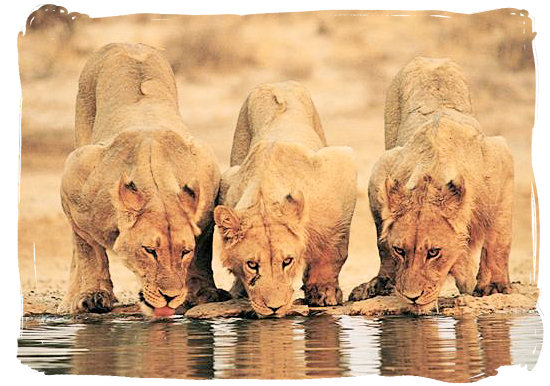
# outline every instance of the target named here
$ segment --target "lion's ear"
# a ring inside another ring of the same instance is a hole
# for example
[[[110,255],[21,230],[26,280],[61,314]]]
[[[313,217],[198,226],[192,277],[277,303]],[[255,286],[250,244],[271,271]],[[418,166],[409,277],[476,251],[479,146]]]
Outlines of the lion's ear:
[[[285,196],[281,205],[281,211],[284,216],[293,218],[298,221],[302,219],[303,214],[304,210],[304,194],[300,191],[296,191],[291,193],[290,193]]]
[[[119,199],[122,205],[123,210],[131,212],[138,212],[142,210],[146,202],[144,194],[139,189],[135,182],[129,178],[124,172],[121,177],[119,182],[118,193]]]
[[[459,209],[464,201],[465,190],[463,177],[459,177],[448,181],[445,185],[441,190],[440,202],[445,211],[452,213]]]
[[[183,184],[178,195],[179,198],[183,205],[186,210],[190,210],[191,213],[195,214],[198,208],[199,199],[200,193],[200,189],[199,184],[194,181]]]
[[[214,208],[214,220],[219,229],[222,236],[225,242],[235,241],[240,233],[241,229],[241,222],[238,216],[235,211],[231,208],[226,206],[221,205]]]
[[[398,180],[388,177],[385,181],[384,191],[385,195],[383,201],[386,202],[388,208],[390,212],[395,212],[402,203],[404,197],[403,188]]]

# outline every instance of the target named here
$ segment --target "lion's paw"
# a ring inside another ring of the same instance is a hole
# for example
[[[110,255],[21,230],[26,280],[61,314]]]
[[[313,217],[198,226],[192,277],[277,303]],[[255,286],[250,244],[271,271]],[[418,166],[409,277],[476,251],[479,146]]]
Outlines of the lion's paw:
[[[342,304],[342,292],[338,285],[334,284],[312,284],[304,287],[305,297],[305,301],[307,305],[314,306],[333,306]]]
[[[224,290],[211,287],[205,287],[198,290],[196,294],[193,296],[192,301],[193,304],[197,304],[213,302],[217,302],[226,301],[232,299],[232,297],[229,292]]]
[[[70,313],[106,313],[111,311],[114,305],[117,300],[112,292],[104,290],[97,290],[95,291],[89,291],[81,293],[75,296],[70,306]]]
[[[385,278],[377,276],[368,282],[360,285],[354,288],[350,294],[348,300],[351,301],[358,301],[368,299],[379,295],[384,296],[389,295],[393,293],[394,285],[390,278]]]
[[[491,282],[484,286],[476,286],[473,292],[473,296],[485,296],[498,293],[509,294],[513,293],[514,289],[511,287],[510,283],[501,283]]]

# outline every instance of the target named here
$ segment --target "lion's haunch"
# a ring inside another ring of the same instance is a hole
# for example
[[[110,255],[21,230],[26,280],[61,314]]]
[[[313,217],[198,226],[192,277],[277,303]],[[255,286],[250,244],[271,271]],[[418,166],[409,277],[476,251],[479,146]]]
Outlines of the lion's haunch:
[[[172,308],[168,307],[162,307],[160,308],[155,308],[154,311],[154,315],[157,317],[164,317],[173,316],[175,312],[176,311]]]

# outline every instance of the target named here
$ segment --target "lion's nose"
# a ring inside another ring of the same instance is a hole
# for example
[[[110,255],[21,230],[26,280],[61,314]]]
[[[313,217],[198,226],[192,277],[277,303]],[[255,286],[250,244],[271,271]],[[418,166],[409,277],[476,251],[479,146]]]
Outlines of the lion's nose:
[[[267,307],[273,311],[273,313],[276,313],[277,310],[281,308],[281,306],[277,307],[271,307],[269,306]]]
[[[416,303],[416,299],[417,300],[421,297],[424,292],[423,290],[419,295],[415,296],[412,296],[412,297],[408,295],[404,294],[405,297],[411,301],[413,302],[411,303]]]
[[[171,303],[169,302],[175,298],[177,297],[175,296],[170,296],[165,294],[161,291],[159,289],[159,293],[163,296],[167,303]]]

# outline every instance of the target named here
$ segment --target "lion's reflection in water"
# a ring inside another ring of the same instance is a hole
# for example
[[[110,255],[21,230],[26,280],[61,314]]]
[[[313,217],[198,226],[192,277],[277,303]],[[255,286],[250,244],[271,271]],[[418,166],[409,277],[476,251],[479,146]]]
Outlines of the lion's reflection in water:
[[[388,318],[381,321],[380,345],[381,349],[380,362],[380,375],[414,375],[443,380],[451,380],[457,382],[465,382],[495,374],[498,367],[512,364],[510,348],[510,324],[508,320],[496,318],[492,321],[486,320],[479,321],[473,318],[466,318],[457,320],[449,318],[434,319],[430,318],[407,319]]]
[[[152,322],[141,323],[131,322],[90,324],[84,329],[78,331],[75,338],[75,346],[87,347],[89,351],[85,355],[73,357],[71,374],[87,374],[116,375],[133,377],[190,378],[214,378],[213,363],[214,341],[212,327],[209,323],[202,323],[198,321],[192,321],[188,323]]]
[[[329,317],[316,317],[312,318],[289,318],[277,320],[272,319],[256,320],[238,320],[229,324],[228,328],[234,336],[233,341],[224,340],[223,349],[216,345],[216,364],[223,362],[223,366],[217,367],[218,372],[217,376],[223,378],[258,378],[267,379],[336,377],[346,375],[349,370],[343,360],[340,336],[340,327],[336,319]]]
[[[456,319],[445,317],[386,317],[374,320],[361,317],[342,316],[338,317],[323,316],[251,320],[237,319],[190,320],[183,318],[167,321],[152,322],[144,320],[104,320],[81,323],[56,322],[27,319],[19,343],[19,357],[23,363],[46,373],[95,374],[140,377],[185,378],[250,378],[275,379],[332,377],[377,374],[389,376],[402,375],[414,375],[454,382],[468,382],[496,374],[498,367],[513,364],[525,364],[531,369],[537,361],[542,340],[542,323],[539,314],[514,316],[506,315]]]

